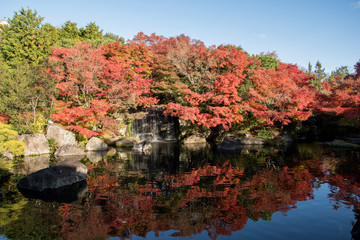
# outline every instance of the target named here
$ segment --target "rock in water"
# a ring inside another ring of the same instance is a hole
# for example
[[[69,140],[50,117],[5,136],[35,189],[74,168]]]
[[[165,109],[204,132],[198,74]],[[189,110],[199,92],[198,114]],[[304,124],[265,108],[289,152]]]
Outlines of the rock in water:
[[[183,140],[183,144],[197,144],[201,143],[202,144],[207,143],[205,137],[201,135],[192,135],[188,137]]]
[[[263,145],[265,143],[265,139],[258,137],[245,137],[240,140],[241,142],[241,144],[246,145]]]
[[[71,185],[75,183],[80,182],[86,180],[87,171],[87,167],[83,164],[79,162],[71,161],[63,161],[52,165],[48,168],[35,172],[21,179],[18,184],[18,188],[37,192],[41,192],[47,190],[55,189]]]
[[[85,152],[79,147],[75,145],[73,145],[67,144],[69,145],[65,145],[57,149],[54,154],[56,156],[54,157],[72,156],[85,156]]]
[[[82,180],[71,185],[67,185],[59,188],[53,189],[47,189],[43,191],[40,192],[26,189],[19,188],[19,190],[22,194],[24,197],[29,198],[39,199],[48,202],[72,203],[80,203],[85,196],[85,195],[88,191],[87,183],[86,180]]]
[[[48,140],[52,138],[54,138],[56,143],[58,147],[69,144],[71,145],[75,145],[76,143],[75,134],[67,130],[66,130],[60,126],[52,124],[50,124],[47,126],[46,133],[46,137]]]
[[[49,167],[50,159],[50,155],[48,154],[42,154],[44,155],[32,156],[25,156],[24,159],[23,166],[20,171],[22,174],[27,175],[31,174],[32,173]]]
[[[98,162],[102,159],[107,155],[107,152],[105,151],[90,151],[86,153],[86,155],[89,161],[93,163],[97,163]]]
[[[108,149],[108,145],[102,141],[98,138],[96,137],[92,137],[88,142],[85,147],[86,150],[89,151],[106,151]]]
[[[24,153],[25,156],[34,155],[49,154],[50,152],[49,146],[47,140],[44,135],[39,133],[40,134],[26,134],[20,135],[18,136],[18,140],[24,142],[26,149]]]
[[[135,138],[122,138],[118,140],[115,143],[116,147],[121,148],[125,148],[130,149],[134,147],[138,142]]]
[[[240,140],[236,139],[233,139],[225,138],[219,146],[218,145],[218,150],[224,152],[232,152],[230,153],[236,152],[240,152],[242,148],[242,144]]]

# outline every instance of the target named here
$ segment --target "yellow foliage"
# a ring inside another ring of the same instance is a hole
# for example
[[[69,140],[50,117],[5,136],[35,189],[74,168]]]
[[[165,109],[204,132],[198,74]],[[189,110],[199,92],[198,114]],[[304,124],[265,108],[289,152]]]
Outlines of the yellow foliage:
[[[10,125],[6,124],[0,122],[0,153],[5,153],[8,149],[13,155],[18,156],[23,155],[25,150],[26,150],[24,143],[15,139],[18,134],[16,131],[12,130]]]

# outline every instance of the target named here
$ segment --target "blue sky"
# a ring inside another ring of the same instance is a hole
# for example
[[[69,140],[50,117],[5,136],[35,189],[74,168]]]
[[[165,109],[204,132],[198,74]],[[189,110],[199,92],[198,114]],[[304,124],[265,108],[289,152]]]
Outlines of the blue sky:
[[[360,0],[216,0],[102,0],[64,0],[60,1],[46,0],[0,0],[0,18],[10,18],[22,7],[36,10],[40,16],[45,17],[44,21],[58,27],[69,20],[77,23],[80,28],[91,22],[95,22],[105,32],[111,32],[129,40],[140,31],[148,34],[155,33],[168,37],[183,34],[202,41],[207,45],[233,44],[240,45],[250,54],[275,51],[282,62],[297,64],[301,67],[307,67],[309,61],[314,65],[319,59],[327,73],[341,66],[349,66],[351,70],[353,66],[360,58]]]

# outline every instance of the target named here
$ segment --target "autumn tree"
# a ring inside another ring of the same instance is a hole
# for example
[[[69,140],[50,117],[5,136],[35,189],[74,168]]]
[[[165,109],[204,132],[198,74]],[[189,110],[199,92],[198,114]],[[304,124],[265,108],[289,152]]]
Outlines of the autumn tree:
[[[210,128],[211,132],[208,141],[213,143],[218,136],[222,128],[228,130],[231,125],[242,120],[241,98],[237,95],[237,88],[242,82],[245,77],[243,72],[247,65],[247,54],[231,46],[207,47],[201,42],[182,35],[175,38],[171,38],[162,42],[159,48],[163,50],[166,57],[175,67],[181,82],[176,84],[180,97],[178,102],[168,103],[165,113],[204,127]]]
[[[268,125],[280,124],[280,126],[289,124],[292,121],[302,121],[308,119],[312,112],[311,104],[313,104],[315,93],[309,85],[309,82],[313,77],[298,69],[297,66],[289,64],[279,63],[279,66],[277,70],[260,68],[254,70],[253,74],[250,78],[254,86],[254,87],[249,90],[250,97],[247,102],[248,106],[247,110],[253,114],[258,119]]]
[[[184,75],[180,75],[175,65],[169,60],[167,56],[168,44],[164,42],[167,38],[159,36],[154,33],[149,36],[141,32],[130,41],[133,44],[144,45],[150,50],[151,54],[151,77],[153,80],[151,87],[151,91],[159,100],[158,104],[162,105],[166,105],[168,103],[181,101],[179,92],[181,92],[176,84],[180,82]]]
[[[115,122],[108,118],[107,114],[111,109],[111,105],[106,98],[102,96],[104,80],[103,73],[105,65],[105,59],[101,48],[93,49],[90,44],[80,43],[71,49],[63,48],[54,48],[49,61],[54,65],[49,72],[50,76],[56,80],[56,88],[59,94],[56,103],[57,113],[52,115],[52,119],[61,123],[68,128],[88,137],[99,134],[95,128],[102,128],[106,122],[110,122],[116,126]]]
[[[232,124],[243,120],[242,100],[238,93],[238,88],[242,83],[245,77],[244,71],[248,65],[247,54],[236,48],[230,45],[215,47],[216,46],[206,47],[203,42],[197,40],[193,40],[186,36],[182,35],[177,37],[167,38],[153,34],[150,37],[141,33],[134,38],[134,42],[146,44],[152,51],[161,56],[173,65],[179,81],[170,84],[175,101],[167,103],[165,113],[179,118],[200,126],[203,126],[210,129],[211,133],[208,139],[209,142],[214,142],[223,129],[228,130]]]
[[[317,106],[321,111],[330,112],[334,112],[340,115],[343,115],[349,118],[354,119],[358,119],[360,116],[360,96],[359,92],[360,84],[360,61],[354,67],[355,73],[344,78],[336,78],[337,81],[327,82],[323,84],[325,90],[318,93]]]
[[[115,119],[109,115],[122,111],[139,106],[150,106],[158,101],[151,96],[150,87],[152,80],[150,77],[151,73],[149,62],[151,58],[147,48],[143,46],[133,44],[127,45],[122,45],[119,41],[103,47],[94,48],[90,45],[85,43],[79,43],[75,47],[70,49],[62,48],[54,48],[50,61],[54,65],[51,69],[50,74],[56,81],[56,87],[59,94],[57,98],[57,113],[52,115],[53,119],[61,123],[71,129],[89,137],[103,133],[108,130],[115,132],[116,124]]]
[[[151,86],[153,79],[151,79],[153,54],[149,50],[144,44],[136,44],[132,43],[124,45],[119,42],[114,42],[103,47],[104,51],[104,56],[108,59],[104,71],[104,76],[106,79],[104,94],[106,95],[110,102],[112,104],[121,110],[125,110],[130,108],[134,108],[138,106],[150,106],[157,103],[157,99],[151,96],[150,86]]]

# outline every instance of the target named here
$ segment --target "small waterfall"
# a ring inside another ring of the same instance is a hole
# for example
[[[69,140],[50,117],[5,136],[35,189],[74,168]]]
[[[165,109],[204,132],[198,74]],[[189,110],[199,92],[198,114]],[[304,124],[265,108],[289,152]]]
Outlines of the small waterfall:
[[[131,127],[131,135],[138,138],[140,142],[141,141],[157,142],[170,141],[177,141],[178,139],[179,127],[179,123],[177,118],[163,115],[163,110],[155,108],[148,108],[143,110],[147,114],[140,119],[133,120]]]

